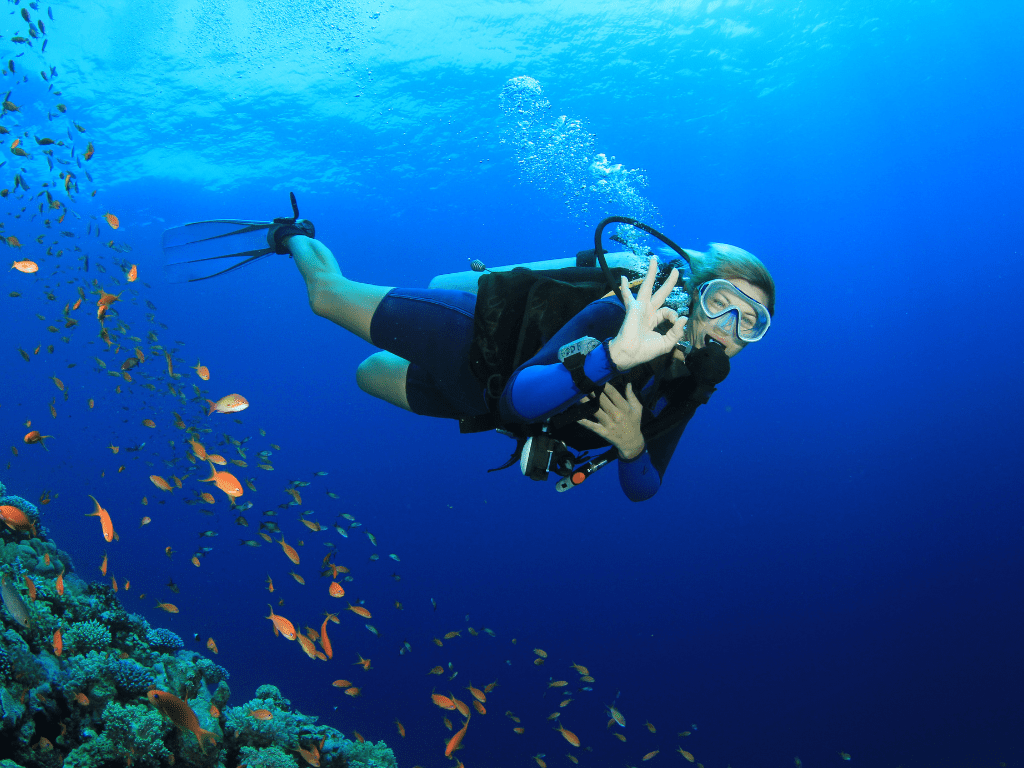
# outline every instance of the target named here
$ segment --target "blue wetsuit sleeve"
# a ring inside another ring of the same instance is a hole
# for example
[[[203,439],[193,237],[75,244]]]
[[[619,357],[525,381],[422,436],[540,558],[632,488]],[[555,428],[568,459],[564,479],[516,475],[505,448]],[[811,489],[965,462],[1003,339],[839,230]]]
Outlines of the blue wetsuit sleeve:
[[[602,385],[618,373],[608,354],[607,341],[617,333],[625,314],[623,306],[616,300],[600,300],[590,304],[565,325],[537,354],[517,369],[504,389],[500,403],[502,417],[509,422],[525,423],[541,421],[575,403],[583,394],[576,386],[570,373],[557,359],[558,349],[565,344],[588,335],[607,342],[587,355],[583,371],[595,384]]]
[[[686,425],[682,422],[677,428],[654,440],[636,457],[630,460],[618,460],[618,472],[620,485],[627,498],[635,502],[644,501],[654,496],[659,489],[666,469]]]

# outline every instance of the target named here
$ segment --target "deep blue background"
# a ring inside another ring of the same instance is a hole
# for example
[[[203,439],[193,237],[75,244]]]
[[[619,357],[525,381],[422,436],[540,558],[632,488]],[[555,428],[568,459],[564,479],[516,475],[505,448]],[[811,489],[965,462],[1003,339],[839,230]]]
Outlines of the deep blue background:
[[[466,764],[521,764],[539,752],[558,765],[568,747],[543,719],[561,697],[544,692],[548,677],[571,679],[570,661],[588,665],[598,683],[564,711],[564,723],[595,751],[580,760],[593,765],[636,764],[646,751],[683,745],[707,766],[836,765],[842,749],[864,766],[1020,765],[1022,725],[1021,606],[1020,397],[1021,78],[1020,9],[1009,4],[898,4],[882,32],[852,28],[802,72],[798,85],[763,99],[744,99],[711,76],[697,83],[694,100],[720,97],[726,111],[714,120],[663,122],[656,90],[612,109],[603,92],[556,80],[544,91],[557,108],[585,118],[603,150],[646,172],[668,235],[690,248],[712,241],[740,244],[765,259],[779,287],[772,333],[738,357],[728,381],[689,426],[658,497],[640,506],[625,501],[610,470],[565,496],[509,471],[488,475],[512,446],[497,435],[459,436],[453,424],[414,417],[369,399],[354,386],[354,367],[372,349],[310,313],[295,267],[282,257],[198,286],[170,286],[160,282],[159,229],[178,222],[224,216],[266,219],[287,213],[284,192],[254,185],[215,193],[171,181],[110,184],[90,213],[116,210],[161,322],[160,341],[181,340],[180,357],[210,366],[212,396],[239,391],[253,404],[240,417],[210,416],[209,424],[261,449],[278,442],[274,474],[257,471],[249,529],[235,527],[222,499],[212,519],[153,488],[146,476],[174,472],[159,461],[184,455],[169,416],[178,401],[139,390],[115,396],[114,380],[91,372],[102,345],[85,318],[70,344],[24,363],[16,350],[55,341],[34,313],[53,317],[76,290],[51,278],[52,260],[35,279],[9,271],[3,279],[0,426],[21,452],[0,476],[12,491],[35,499],[44,488],[60,494],[43,521],[87,578],[107,550],[113,572],[133,581],[125,600],[160,625],[216,638],[238,704],[263,682],[277,683],[295,705],[346,731],[389,740],[402,765],[439,765],[447,733],[428,699],[430,666],[452,662],[460,675],[438,689],[500,681],[466,738]],[[567,220],[558,201],[519,184],[508,150],[492,143],[487,164],[457,159],[450,178],[418,179],[380,173],[369,196],[343,188],[300,195],[301,206],[351,278],[392,285],[424,285],[436,273],[463,269],[469,257],[499,263],[569,255],[589,245],[589,224]],[[317,538],[335,540],[357,580],[345,588],[374,611],[377,640],[349,613],[330,628],[336,659],[316,664],[268,631],[263,580],[271,574],[289,619],[316,626],[332,603],[314,567],[324,551]],[[277,547],[239,548],[234,539],[252,537],[260,511],[286,501],[284,483],[317,470],[331,472],[301,492],[321,523],[347,511],[365,524],[348,539],[308,532],[285,510],[279,519],[288,541],[304,539],[301,588]],[[105,546],[88,513],[91,492],[110,510],[123,539]],[[617,695],[628,721],[626,745],[606,735],[602,708]],[[513,66],[459,84],[495,98]],[[47,451],[19,444],[26,418],[54,437]],[[429,639],[468,624],[498,633],[431,644]],[[339,676],[364,684],[364,698],[354,701],[328,685]],[[68,384],[70,399],[49,419],[54,373]],[[105,446],[143,440],[155,451],[112,456]],[[144,335],[145,308],[121,305],[121,317]],[[198,571],[186,562],[193,546],[215,546]],[[522,716],[528,734],[513,736],[504,709]],[[154,596],[181,606],[175,617],[151,609]],[[372,564],[364,529],[377,535],[382,560]],[[35,237],[33,225],[7,218],[7,231]],[[358,652],[374,659],[371,673],[349,665]],[[529,663],[537,645],[550,653],[544,668]],[[397,716],[410,732],[402,742],[390,722]],[[176,597],[161,587],[172,575],[182,588]],[[157,432],[138,425],[156,410]],[[43,299],[42,286],[55,286],[58,302]],[[220,537],[199,541],[197,531],[213,528]],[[864,3],[864,18],[889,11]],[[768,42],[753,58],[773,59]]]

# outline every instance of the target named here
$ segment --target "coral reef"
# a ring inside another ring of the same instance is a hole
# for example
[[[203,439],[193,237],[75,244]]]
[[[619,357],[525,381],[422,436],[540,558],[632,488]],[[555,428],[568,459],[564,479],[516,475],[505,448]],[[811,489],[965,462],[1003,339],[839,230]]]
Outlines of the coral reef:
[[[151,627],[144,617],[126,611],[114,591],[107,584],[87,583],[75,575],[70,557],[49,540],[36,507],[20,497],[6,495],[7,489],[0,482],[0,503],[18,506],[36,523],[36,533],[0,526],[0,571],[5,583],[0,619],[0,768],[99,768],[128,765],[144,768],[172,766],[275,768],[304,768],[317,762],[321,768],[395,768],[394,755],[384,742],[351,742],[336,730],[292,709],[289,702],[275,686],[261,685],[253,699],[241,707],[229,707],[229,671],[200,653],[185,650],[182,638],[166,629]],[[213,733],[217,743],[200,745],[193,732],[182,731],[149,704],[145,694],[155,688],[186,699],[201,728]],[[55,655],[54,632],[62,630],[63,652]],[[272,718],[264,721],[249,714],[260,708],[272,712]],[[58,593],[57,580],[63,573],[63,590]]]

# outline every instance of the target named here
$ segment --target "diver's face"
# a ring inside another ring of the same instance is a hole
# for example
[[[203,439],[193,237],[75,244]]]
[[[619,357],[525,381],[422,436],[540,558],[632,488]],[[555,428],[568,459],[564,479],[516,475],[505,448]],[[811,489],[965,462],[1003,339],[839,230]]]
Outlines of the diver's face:
[[[727,357],[733,357],[747,345],[738,339],[735,326],[736,320],[734,312],[730,312],[722,317],[711,319],[706,316],[697,302],[690,320],[687,325],[685,339],[691,341],[693,350],[704,348],[707,336],[723,346]],[[768,298],[764,291],[746,280],[737,278],[729,280],[734,286],[747,295],[766,306]],[[685,359],[680,350],[675,350],[674,358],[681,360]]]

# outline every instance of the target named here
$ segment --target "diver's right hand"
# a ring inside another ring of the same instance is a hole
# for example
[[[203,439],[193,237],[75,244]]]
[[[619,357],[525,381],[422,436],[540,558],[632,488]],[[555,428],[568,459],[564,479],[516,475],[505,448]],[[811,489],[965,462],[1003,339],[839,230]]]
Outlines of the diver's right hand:
[[[620,370],[626,370],[671,352],[683,336],[688,318],[680,318],[676,312],[662,305],[677,283],[679,275],[678,270],[673,269],[664,284],[654,293],[653,286],[658,270],[657,260],[652,257],[645,277],[636,296],[632,295],[625,277],[621,279],[620,292],[626,311],[626,316],[618,333],[608,346],[613,364]],[[667,319],[673,325],[664,335],[654,330]]]

